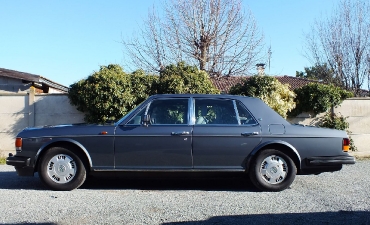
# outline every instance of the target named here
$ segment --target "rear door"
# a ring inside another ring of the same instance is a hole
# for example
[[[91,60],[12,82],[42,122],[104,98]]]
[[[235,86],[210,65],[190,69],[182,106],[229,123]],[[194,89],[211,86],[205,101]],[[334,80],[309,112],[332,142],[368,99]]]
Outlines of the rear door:
[[[238,170],[243,169],[246,158],[253,149],[260,143],[261,139],[260,135],[261,131],[261,127],[243,104],[237,100],[227,99],[194,98],[194,111],[195,121],[193,133],[193,163],[194,169],[223,169]]]

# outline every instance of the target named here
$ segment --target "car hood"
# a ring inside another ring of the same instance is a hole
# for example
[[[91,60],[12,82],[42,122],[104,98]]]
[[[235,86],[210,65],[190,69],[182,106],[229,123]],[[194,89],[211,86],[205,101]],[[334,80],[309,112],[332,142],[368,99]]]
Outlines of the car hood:
[[[25,138],[30,137],[47,137],[56,136],[61,137],[66,136],[70,136],[93,135],[98,135],[104,132],[107,134],[114,134],[115,124],[110,125],[90,124],[83,124],[70,124],[58,125],[44,126],[30,127],[26,128],[16,136]]]

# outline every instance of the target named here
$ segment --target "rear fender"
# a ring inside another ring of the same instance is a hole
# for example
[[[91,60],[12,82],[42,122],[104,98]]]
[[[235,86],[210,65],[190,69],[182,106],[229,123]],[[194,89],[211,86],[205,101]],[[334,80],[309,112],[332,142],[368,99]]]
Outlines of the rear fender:
[[[255,147],[249,155],[246,160],[246,164],[245,165],[246,171],[248,171],[250,163],[251,163],[253,159],[261,150],[268,149],[274,149],[279,150],[290,156],[295,163],[298,171],[301,169],[301,158],[297,150],[290,144],[284,141],[278,140],[274,140],[272,141],[264,142]]]

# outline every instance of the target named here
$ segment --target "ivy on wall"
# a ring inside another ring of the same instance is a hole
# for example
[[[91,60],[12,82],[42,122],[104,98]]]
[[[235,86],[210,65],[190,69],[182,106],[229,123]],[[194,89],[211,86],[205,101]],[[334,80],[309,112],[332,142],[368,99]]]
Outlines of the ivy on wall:
[[[296,107],[287,115],[290,117],[294,117],[298,115],[303,112],[313,112],[317,114],[328,111],[332,107],[336,107],[342,103],[345,98],[353,97],[353,93],[342,89],[339,87],[332,85],[326,85],[318,83],[311,83],[300,88],[293,90],[296,95],[295,99]]]

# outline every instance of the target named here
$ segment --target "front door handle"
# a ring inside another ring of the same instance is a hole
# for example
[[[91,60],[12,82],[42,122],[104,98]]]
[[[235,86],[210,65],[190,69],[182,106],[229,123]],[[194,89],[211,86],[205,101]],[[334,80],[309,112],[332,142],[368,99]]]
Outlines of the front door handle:
[[[245,132],[240,134],[243,136],[248,136],[257,135],[260,133],[258,132]]]
[[[171,135],[189,135],[189,132],[185,131],[180,131],[182,132],[171,132]]]

